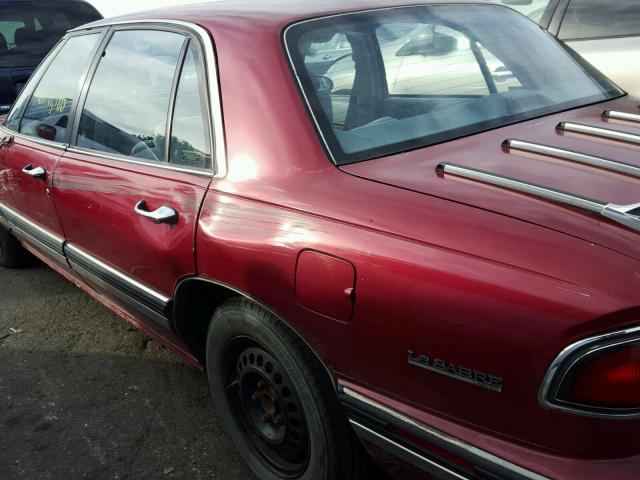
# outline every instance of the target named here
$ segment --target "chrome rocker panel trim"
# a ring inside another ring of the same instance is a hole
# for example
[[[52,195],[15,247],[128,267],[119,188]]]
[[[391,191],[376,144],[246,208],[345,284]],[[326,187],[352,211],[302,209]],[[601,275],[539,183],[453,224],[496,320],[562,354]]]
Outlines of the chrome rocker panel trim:
[[[0,203],[0,223],[19,239],[26,242],[47,254],[59,263],[66,264],[63,250],[65,239],[55,234],[44,228],[2,203]]]
[[[469,461],[480,468],[479,472],[487,472],[483,478],[518,480],[550,480],[549,478],[526,469],[438,430],[421,423],[341,384],[339,390],[341,399],[351,423],[366,427],[377,435],[372,442],[382,447],[389,446],[394,454],[395,444],[399,445],[389,434],[382,429],[372,426],[379,425],[393,424],[404,430]],[[421,468],[426,467],[428,472],[433,473],[431,469],[436,467],[439,473],[438,478],[451,479],[467,479],[478,478],[474,475],[468,476],[464,473],[456,472],[454,476],[448,473],[453,470],[417,451],[411,450],[411,457],[404,459]],[[362,419],[357,416],[358,405],[364,408]],[[367,425],[366,418],[372,419],[374,423]],[[366,440],[369,433],[364,431]],[[400,451],[400,456],[407,452]],[[405,451],[407,447],[400,445]]]
[[[350,424],[357,435],[361,438],[395,455],[399,458],[428,473],[435,478],[442,480],[470,480],[470,477],[458,473],[436,462],[421,455],[412,449],[408,448],[393,440],[369,428],[354,420],[349,419]]]
[[[67,243],[64,248],[65,254],[72,268],[89,281],[130,305],[142,314],[157,322],[166,328],[170,328],[170,314],[171,298],[139,282],[106,264],[72,244]]]
[[[530,195],[562,204],[571,206],[594,213],[640,232],[640,203],[625,205],[618,205],[588,198],[543,186],[469,167],[450,163],[443,163],[436,167],[437,171],[495,186]]]
[[[640,167],[633,165],[577,152],[515,139],[506,139],[502,146],[510,150],[516,150],[531,153],[539,154],[590,166],[601,168],[605,170],[628,175],[640,178]]]

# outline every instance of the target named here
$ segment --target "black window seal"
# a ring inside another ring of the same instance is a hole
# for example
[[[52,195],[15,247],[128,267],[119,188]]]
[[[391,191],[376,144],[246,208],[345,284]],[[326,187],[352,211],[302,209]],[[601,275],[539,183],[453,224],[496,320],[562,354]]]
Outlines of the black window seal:
[[[167,118],[165,128],[164,162],[170,163],[171,137],[173,125],[173,121],[176,105],[177,92],[180,84],[185,61],[191,39],[187,37],[184,42],[177,63],[169,99]]]
[[[101,37],[94,48],[92,58],[80,79],[77,94],[72,105],[69,115],[69,124],[72,127],[67,129],[67,141],[68,145],[72,145],[76,124],[79,120],[78,109],[81,99],[84,95],[88,80],[93,74],[101,56],[107,41],[110,36],[109,28],[104,28],[101,33]],[[101,30],[95,29],[70,33],[68,38],[76,37],[76,36],[93,34]]]

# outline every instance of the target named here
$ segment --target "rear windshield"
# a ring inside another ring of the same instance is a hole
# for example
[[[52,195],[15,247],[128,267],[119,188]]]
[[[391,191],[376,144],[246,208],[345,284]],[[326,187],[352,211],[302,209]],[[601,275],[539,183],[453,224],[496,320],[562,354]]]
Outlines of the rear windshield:
[[[77,2],[26,1],[14,2],[4,2],[0,1],[0,67],[36,67],[44,57],[68,30],[78,26],[101,18],[97,11],[88,4]]]
[[[293,67],[317,125],[331,155],[338,164],[350,163],[422,147],[544,115],[608,99],[623,93],[579,60],[533,22],[506,7],[491,5],[468,5],[406,7],[340,15],[298,23],[285,31],[285,41]]]

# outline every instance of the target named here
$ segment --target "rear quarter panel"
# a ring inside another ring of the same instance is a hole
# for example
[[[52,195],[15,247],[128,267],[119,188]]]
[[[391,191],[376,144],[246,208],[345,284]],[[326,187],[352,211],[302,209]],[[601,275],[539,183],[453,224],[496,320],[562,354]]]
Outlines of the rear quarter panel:
[[[537,391],[550,362],[564,346],[592,332],[637,322],[640,312],[630,307],[639,287],[637,262],[581,241],[481,211],[469,211],[436,199],[412,206],[418,194],[407,194],[405,198],[392,198],[390,188],[374,185],[351,186],[351,191],[369,187],[369,221],[369,227],[361,219],[340,215],[341,203],[329,200],[340,193],[326,190],[326,214],[307,212],[213,190],[208,193],[200,219],[197,246],[199,272],[251,295],[282,316],[314,347],[339,378],[351,380],[427,412],[434,412],[493,433],[539,446],[593,456],[606,456],[635,451],[637,445],[619,440],[632,437],[639,422],[588,421],[588,435],[584,435],[585,419],[546,411],[537,404]],[[355,304],[353,319],[345,323],[304,309],[295,293],[296,261],[304,249],[318,250],[352,262],[356,271]],[[409,350],[504,378],[504,392],[496,393],[409,365],[406,358]],[[394,214],[399,219],[394,228],[380,229],[381,217]],[[407,235],[427,234],[434,230],[434,243],[415,240]],[[372,190],[378,188],[390,195],[386,201]],[[343,219],[327,218],[331,208]],[[590,261],[576,265],[576,256]],[[474,224],[484,229],[473,232]]]
[[[640,266],[636,260],[567,235],[480,209],[350,176],[330,164],[305,110],[281,44],[281,32],[255,23],[240,26],[234,19],[219,18],[214,27],[226,134],[228,174],[212,181],[199,219],[196,250],[199,273],[248,293],[288,321],[321,356],[338,378],[346,379],[387,395],[427,422],[429,414],[528,445],[578,456],[607,457],[633,454],[640,448],[631,440],[640,425],[638,421],[613,423],[553,413],[537,405],[537,390],[552,359],[569,343],[594,333],[639,321]],[[350,322],[341,322],[304,309],[296,299],[294,286],[297,257],[303,249],[315,249],[348,261],[356,268],[355,314]],[[499,394],[407,365],[407,350],[431,355],[505,378],[504,392]]]

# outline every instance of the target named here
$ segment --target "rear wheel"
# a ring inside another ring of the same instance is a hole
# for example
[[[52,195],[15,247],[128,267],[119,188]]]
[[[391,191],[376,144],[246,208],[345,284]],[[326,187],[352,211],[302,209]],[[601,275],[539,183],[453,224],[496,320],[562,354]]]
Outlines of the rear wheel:
[[[256,476],[262,480],[288,479],[315,480],[344,480],[371,478],[371,463],[365,451],[352,432],[336,396],[334,387],[324,368],[306,345],[289,328],[263,308],[246,299],[232,298],[216,310],[208,331],[206,360],[209,380],[217,409],[235,444]]]
[[[28,256],[28,253],[11,233],[4,227],[0,226],[0,266],[14,268],[22,266],[26,264]]]

